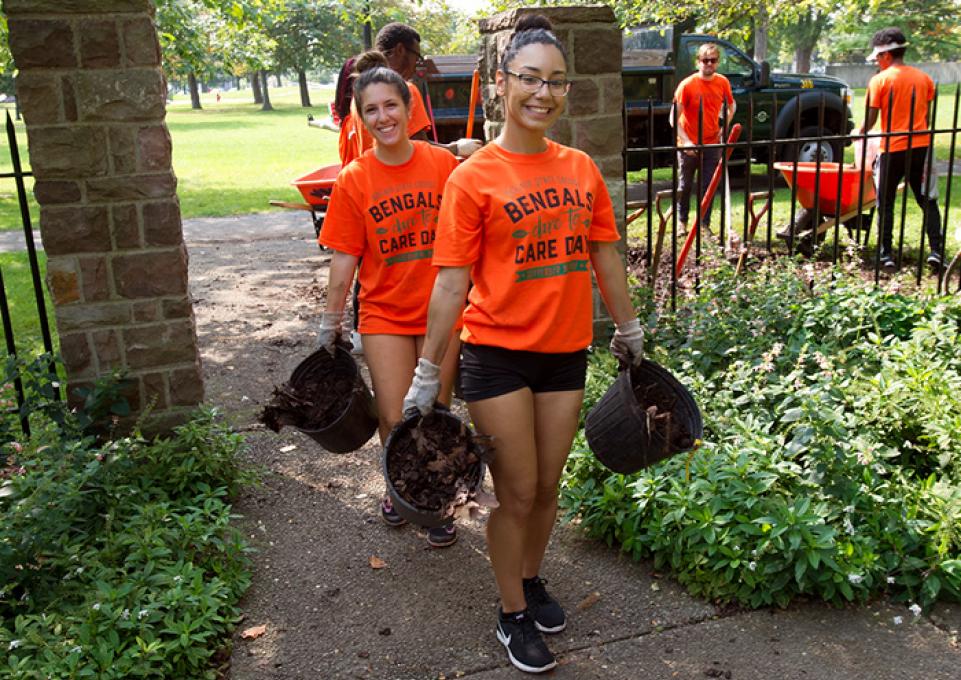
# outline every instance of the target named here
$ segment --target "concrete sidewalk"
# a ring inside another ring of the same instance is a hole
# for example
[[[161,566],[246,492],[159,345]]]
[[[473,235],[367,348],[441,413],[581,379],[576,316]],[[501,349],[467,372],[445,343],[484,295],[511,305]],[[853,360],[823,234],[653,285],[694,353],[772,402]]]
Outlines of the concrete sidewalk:
[[[271,391],[312,348],[329,258],[316,247],[309,217],[281,214],[189,222],[190,274],[209,401],[226,409],[248,440],[250,459],[267,470],[263,485],[246,493],[237,504],[243,530],[256,549],[253,586],[243,601],[244,618],[237,631],[231,663],[233,680],[467,678],[489,680],[524,677],[510,666],[494,634],[496,592],[485,550],[482,521],[460,525],[458,543],[447,550],[427,550],[424,532],[410,526],[394,530],[381,523],[376,506],[384,485],[375,441],[353,454],[331,455],[298,431],[265,432],[255,418]],[[914,619],[904,604],[876,603],[869,606],[837,609],[818,603],[798,603],[785,610],[741,611],[691,597],[667,575],[655,574],[651,563],[635,563],[605,545],[584,537],[576,526],[558,526],[541,573],[569,612],[569,629],[547,640],[561,662],[550,677],[577,680],[671,678],[956,680],[961,674],[961,651],[958,646],[961,606],[939,606],[932,615]],[[240,631],[263,624],[267,632],[255,639],[242,639]],[[387,567],[373,569],[369,558],[378,557]]]

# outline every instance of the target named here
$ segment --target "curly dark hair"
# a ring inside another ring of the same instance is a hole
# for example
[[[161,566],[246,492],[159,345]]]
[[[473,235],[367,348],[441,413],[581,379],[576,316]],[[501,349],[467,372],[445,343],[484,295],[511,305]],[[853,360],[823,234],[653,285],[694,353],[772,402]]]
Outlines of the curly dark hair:
[[[421,39],[419,33],[411,27],[405,24],[397,22],[394,22],[384,25],[377,34],[375,41],[375,48],[381,52],[386,53],[395,47],[399,44],[403,44],[407,48],[413,48],[414,43],[420,43]]]
[[[560,51],[567,65],[567,53],[565,48],[554,34],[552,24],[548,18],[540,14],[525,14],[517,22],[514,32],[501,60],[500,70],[506,71],[517,54],[523,47],[533,44],[541,44],[552,45]]]

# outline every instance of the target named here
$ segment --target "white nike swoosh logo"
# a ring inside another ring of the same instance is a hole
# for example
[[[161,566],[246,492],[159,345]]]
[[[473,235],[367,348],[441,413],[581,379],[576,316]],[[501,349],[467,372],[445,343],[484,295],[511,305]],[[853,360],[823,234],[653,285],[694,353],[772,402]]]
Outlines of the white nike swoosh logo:
[[[512,636],[507,634],[505,644],[509,646],[512,638]]]

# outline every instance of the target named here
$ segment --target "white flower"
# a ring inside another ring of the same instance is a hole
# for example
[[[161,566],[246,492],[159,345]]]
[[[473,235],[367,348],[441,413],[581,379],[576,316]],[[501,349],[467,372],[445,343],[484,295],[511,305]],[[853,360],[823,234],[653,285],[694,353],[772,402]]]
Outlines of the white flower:
[[[854,507],[853,505],[849,505],[844,507],[843,512],[848,513],[853,513],[854,511]]]
[[[98,603],[93,604],[92,609],[95,611],[99,611],[101,608],[101,603],[98,602]]]
[[[76,645],[70,649],[70,653],[75,653],[79,654],[82,653],[82,647],[78,645]]]
[[[748,566],[749,570],[754,571],[756,570],[757,565],[756,561],[749,561]]]
[[[21,646],[22,644],[22,640],[11,640],[8,649],[11,650],[15,649]]]
[[[130,610],[126,608],[122,611],[121,615],[121,619],[125,620],[129,619],[130,615]]]
[[[863,576],[859,574],[853,573],[852,574],[848,574],[848,578],[849,582],[855,585],[859,584],[863,581]]]
[[[895,582],[895,577],[891,576],[888,576],[887,579],[887,583],[890,584],[894,584]]]
[[[909,609],[915,617],[919,617],[922,612],[922,608],[918,604],[914,603],[915,604],[910,605]]]
[[[901,625],[903,622],[903,617],[901,616],[893,616],[893,621],[895,625]]]
[[[148,616],[149,612],[148,610],[144,609],[143,609],[138,612],[138,619],[142,619],[147,616]]]
[[[84,571],[84,567],[78,567],[75,571],[76,574],[79,575],[83,573]]]
[[[173,577],[173,581],[176,583],[180,583],[182,581],[182,577],[183,576],[177,575]]]
[[[843,523],[844,529],[847,534],[852,535],[855,533],[855,528],[849,517],[845,517]]]

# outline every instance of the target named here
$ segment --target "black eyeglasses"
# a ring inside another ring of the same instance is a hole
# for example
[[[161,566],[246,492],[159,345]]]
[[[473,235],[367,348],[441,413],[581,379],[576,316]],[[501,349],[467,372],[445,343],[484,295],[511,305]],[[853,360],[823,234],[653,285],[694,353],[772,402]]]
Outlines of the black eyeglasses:
[[[565,79],[557,79],[553,80],[545,79],[529,74],[518,73],[507,70],[506,73],[517,78],[522,89],[526,92],[533,94],[539,92],[542,87],[546,84],[550,93],[555,96],[563,97],[567,95],[571,86],[571,82]]]
[[[702,58],[699,60],[703,63],[708,64],[714,64],[718,62],[718,58]]]

